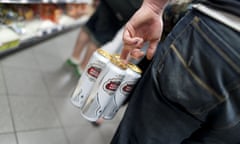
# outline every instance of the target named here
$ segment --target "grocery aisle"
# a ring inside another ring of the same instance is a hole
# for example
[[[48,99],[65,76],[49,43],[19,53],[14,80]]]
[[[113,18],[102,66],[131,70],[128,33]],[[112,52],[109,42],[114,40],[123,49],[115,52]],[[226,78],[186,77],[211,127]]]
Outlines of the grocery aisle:
[[[123,113],[123,110],[120,111],[113,121],[105,121],[103,125],[99,127],[94,127],[87,121],[81,117],[78,109],[72,106],[69,99],[72,91],[76,84],[78,79],[74,73],[72,68],[65,64],[66,60],[71,53],[79,31],[79,29],[77,29],[59,36],[27,49],[11,55],[3,59],[0,59],[0,116],[0,144],[108,144],[118,124]]]

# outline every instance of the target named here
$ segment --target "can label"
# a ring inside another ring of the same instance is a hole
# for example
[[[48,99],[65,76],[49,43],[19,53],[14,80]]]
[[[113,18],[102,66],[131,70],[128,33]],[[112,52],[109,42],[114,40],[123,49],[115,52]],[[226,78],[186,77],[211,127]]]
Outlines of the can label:
[[[91,64],[87,70],[87,75],[91,81],[92,80],[95,81],[101,72],[102,71],[101,66],[105,64],[98,64],[100,65],[95,64]]]
[[[121,82],[124,77],[125,71],[110,63],[107,66],[106,72],[100,74],[99,78],[97,80],[91,93],[82,109],[82,116],[88,120],[92,121],[96,121],[99,117],[100,118],[105,108],[109,102],[109,100],[113,97]]]
[[[113,119],[116,114],[124,102],[127,98],[127,97],[132,91],[132,90],[140,77],[141,77],[141,75],[129,69],[127,69],[126,74],[121,84],[114,95],[109,102],[105,109],[103,113],[103,118],[108,120]]]
[[[116,79],[110,79],[103,84],[103,90],[110,95],[113,95],[119,86],[121,82],[120,80],[115,78]]]
[[[76,106],[77,107],[81,108],[84,104],[95,82],[99,75],[106,66],[106,64],[110,61],[108,58],[104,57],[96,52],[95,52],[88,63],[86,67],[86,68],[81,76],[75,89],[72,95],[71,100],[72,104]]]
[[[134,86],[135,82],[134,81],[130,81],[128,82],[124,82],[120,88],[120,93],[122,93],[124,95],[128,95],[132,90]]]

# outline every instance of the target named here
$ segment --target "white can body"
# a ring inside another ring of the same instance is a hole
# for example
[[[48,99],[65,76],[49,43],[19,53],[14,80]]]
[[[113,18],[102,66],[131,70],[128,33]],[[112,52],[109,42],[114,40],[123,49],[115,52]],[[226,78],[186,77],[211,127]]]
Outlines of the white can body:
[[[119,109],[127,98],[127,97],[131,92],[137,82],[141,76],[141,75],[128,68],[126,71],[125,77],[124,78],[121,84],[117,90],[115,94],[111,99],[108,104],[103,113],[103,118],[109,120],[113,119],[118,111]]]
[[[122,69],[111,63],[108,63],[108,64],[104,72],[100,74],[99,78],[95,84],[93,89],[85,104],[82,109],[82,116],[88,120],[91,121],[95,121],[100,118],[105,108],[109,102],[109,101],[114,95],[121,82],[124,77],[125,73],[125,70]]]
[[[85,69],[79,80],[77,85],[72,95],[71,100],[72,104],[76,106],[77,107],[81,108],[84,104],[96,80],[100,74],[106,66],[106,65],[110,60],[107,58],[103,56],[96,51],[97,52],[94,52]]]

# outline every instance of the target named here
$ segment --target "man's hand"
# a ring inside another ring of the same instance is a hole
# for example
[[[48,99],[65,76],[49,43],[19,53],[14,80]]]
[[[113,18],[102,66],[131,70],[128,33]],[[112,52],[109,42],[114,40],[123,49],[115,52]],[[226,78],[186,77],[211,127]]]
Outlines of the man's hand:
[[[161,37],[163,25],[162,18],[163,9],[162,9],[158,12],[156,12],[156,11],[152,5],[146,2],[144,2],[142,6],[133,16],[128,22],[125,27],[124,33],[123,34],[123,38],[124,46],[121,54],[121,58],[123,59],[127,59],[129,53],[132,57],[137,59],[143,56],[145,54],[141,50],[142,47],[145,42],[148,42],[149,44],[146,55],[148,60],[152,59],[153,56],[156,50],[157,45]]]

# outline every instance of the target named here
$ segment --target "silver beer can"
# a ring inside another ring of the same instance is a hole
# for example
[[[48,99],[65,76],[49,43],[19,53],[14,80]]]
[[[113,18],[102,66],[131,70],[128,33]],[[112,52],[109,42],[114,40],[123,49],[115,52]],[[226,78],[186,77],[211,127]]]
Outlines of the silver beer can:
[[[72,104],[76,106],[77,107],[81,108],[84,104],[91,91],[91,90],[99,75],[103,70],[106,66],[106,64],[110,61],[111,57],[111,56],[109,53],[102,49],[99,49],[95,51],[91,57],[83,73],[80,78],[76,87],[72,95],[71,100]]]
[[[141,75],[142,72],[140,68],[133,64],[129,63],[126,72],[125,76],[121,84],[117,90],[115,94],[111,99],[108,104],[103,113],[103,118],[109,120],[113,119],[120,108],[129,95],[139,79],[140,79]]]
[[[126,71],[127,65],[123,63],[120,59],[116,59],[115,57],[112,57],[111,62],[107,64],[107,66],[104,73],[100,74],[100,75],[95,84],[85,104],[82,108],[82,109],[81,113],[83,117],[90,121],[95,121],[101,117],[103,112],[109,101],[114,95],[116,91],[124,77]]]

